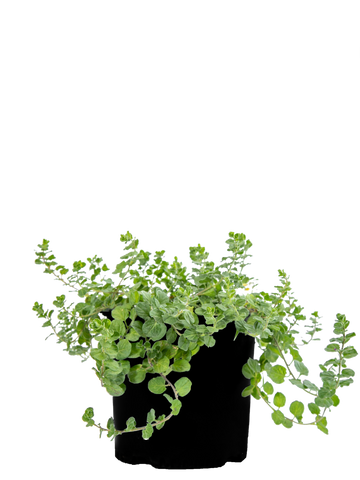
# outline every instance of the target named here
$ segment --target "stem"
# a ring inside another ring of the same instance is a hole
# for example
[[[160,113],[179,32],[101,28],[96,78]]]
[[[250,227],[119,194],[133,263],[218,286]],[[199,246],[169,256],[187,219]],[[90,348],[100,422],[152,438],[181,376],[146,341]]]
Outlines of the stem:
[[[135,431],[139,431],[143,430],[147,427],[145,426],[141,427],[138,427],[129,431],[123,430],[114,430],[117,435],[124,433],[131,433]],[[160,374],[172,389],[174,393],[176,399],[178,399],[178,394],[173,384],[168,380],[166,376],[161,373]],[[151,422],[151,426],[155,426],[163,423],[167,421],[174,415],[172,411],[168,416],[163,419],[163,420],[152,423]],[[109,432],[109,429],[100,426],[100,425],[95,424],[93,425],[100,429]],[[151,367],[154,368],[152,363],[150,359],[147,354],[148,361]]]
[[[318,417],[312,422],[308,422],[300,423],[296,424],[296,420],[289,418],[286,419],[289,420],[296,426],[294,427],[307,428],[314,428],[316,425],[323,417],[318,415]],[[261,393],[261,389],[258,389],[260,397],[262,398],[262,402],[267,410],[272,413],[274,410],[274,408],[266,399]]]

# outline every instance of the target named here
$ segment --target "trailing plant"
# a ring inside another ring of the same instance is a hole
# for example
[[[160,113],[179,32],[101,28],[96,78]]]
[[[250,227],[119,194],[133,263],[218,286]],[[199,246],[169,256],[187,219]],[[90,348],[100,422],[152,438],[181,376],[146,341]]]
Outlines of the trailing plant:
[[[229,255],[222,258],[218,267],[210,260],[203,246],[190,247],[190,258],[195,266],[189,274],[176,256],[171,264],[164,260],[164,250],[155,252],[154,260],[150,261],[150,253],[138,248],[139,241],[128,232],[119,237],[126,251],[112,272],[118,280],[100,276],[110,270],[98,255],[87,259],[90,277],[85,272],[86,262],[80,260],[74,262],[71,270],[57,263],[46,239],[38,247],[35,263],[45,267],[44,273],[53,275],[81,299],[78,303],[67,305],[65,294],[57,296],[53,304],[58,310],[56,321],[53,317],[54,309],[44,311],[43,304],[35,302],[33,309],[39,318],[46,319],[42,326],[52,328],[49,336],[56,335],[58,343],[65,343],[68,354],[80,356],[83,362],[90,358],[96,363],[93,369],[101,384],[112,397],[126,394],[125,378],[134,385],[147,380],[149,390],[156,395],[164,395],[169,402],[170,412],[157,415],[153,408],[148,412],[146,425],[137,426],[135,417],[128,418],[124,430],[115,430],[113,418],[109,418],[106,428],[95,422],[93,408],[87,408],[82,418],[88,427],[95,426],[112,440],[118,435],[141,430],[143,439],[150,439],[155,428],[159,430],[174,416],[180,413],[183,399],[191,390],[192,383],[185,372],[190,371],[192,358],[203,347],[210,348],[215,345],[217,332],[233,322],[236,328],[235,339],[239,333],[255,337],[261,355],[256,359],[249,358],[241,372],[251,383],[243,390],[242,396],[251,396],[266,403],[272,411],[271,416],[275,424],[290,428],[295,424],[315,426],[324,433],[328,434],[326,411],[339,404],[338,389],[353,384],[354,371],[345,363],[358,353],[348,342],[356,334],[348,332],[349,322],[343,314],[337,314],[334,326],[334,336],[325,350],[336,355],[320,364],[320,383],[316,384],[307,379],[309,374],[299,350],[310,343],[321,330],[318,312],[314,311],[308,321],[292,294],[289,277],[283,270],[278,270],[280,284],[274,293],[249,293],[250,285],[257,286],[243,272],[251,243],[244,234],[230,232],[227,241]],[[286,380],[312,397],[307,406],[313,420],[304,424],[305,404],[299,400],[293,401],[285,413],[286,397],[281,391],[273,392]],[[297,340],[300,333],[297,329],[302,323],[306,329],[307,340]],[[168,378],[172,371],[185,374],[173,384]],[[138,363],[130,367],[129,359],[138,359]]]

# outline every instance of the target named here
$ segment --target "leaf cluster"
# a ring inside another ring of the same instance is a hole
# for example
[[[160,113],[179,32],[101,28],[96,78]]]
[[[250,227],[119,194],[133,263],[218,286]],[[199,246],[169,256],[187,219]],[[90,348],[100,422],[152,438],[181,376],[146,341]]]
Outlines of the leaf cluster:
[[[346,367],[346,361],[358,353],[347,343],[356,333],[348,333],[349,322],[344,315],[337,314],[333,337],[325,351],[334,352],[339,356],[320,365],[322,386],[318,386],[306,379],[309,373],[298,348],[310,343],[321,330],[318,312],[314,312],[305,326],[308,338],[299,345],[296,339],[300,332],[296,329],[307,319],[292,295],[289,278],[283,270],[278,270],[281,285],[275,287],[277,292],[270,294],[265,292],[249,293],[253,280],[243,273],[251,243],[244,234],[230,232],[226,241],[228,253],[217,266],[207,259],[209,255],[201,245],[190,247],[190,259],[194,265],[190,274],[176,256],[171,264],[164,260],[164,250],[155,252],[153,261],[149,252],[139,249],[139,241],[129,232],[120,236],[125,253],[112,271],[116,278],[100,277],[110,270],[100,257],[87,258],[89,274],[85,273],[86,261],[75,261],[71,269],[57,263],[46,239],[38,247],[35,263],[45,267],[44,272],[54,276],[79,297],[80,301],[66,306],[66,295],[57,296],[52,304],[58,309],[57,320],[53,319],[54,309],[45,311],[42,304],[35,302],[33,309],[39,318],[44,319],[43,327],[50,327],[57,340],[70,355],[80,356],[83,362],[91,359],[94,363],[93,369],[101,384],[112,397],[126,394],[126,380],[135,384],[147,381],[148,388],[154,395],[164,395],[170,404],[170,413],[157,416],[152,408],[148,413],[146,425],[137,427],[135,417],[130,417],[122,430],[115,429],[113,419],[109,418],[106,429],[95,423],[93,408],[87,408],[82,418],[86,425],[96,427],[112,439],[122,434],[141,430],[146,441],[173,416],[179,414],[182,404],[180,398],[190,393],[192,384],[189,377],[183,376],[173,385],[169,379],[172,371],[185,373],[191,369],[191,359],[202,347],[211,348],[216,344],[216,333],[234,322],[236,330],[235,339],[239,333],[255,337],[262,355],[257,359],[250,358],[239,373],[250,379],[250,385],[241,394],[264,400],[272,410],[271,416],[275,424],[291,428],[294,423],[303,424],[304,404],[298,400],[289,405],[290,416],[286,417],[281,408],[286,405],[285,395],[279,391],[270,399],[274,392],[274,384],[279,385],[287,379],[298,388],[315,397],[307,408],[316,417],[311,423],[327,434],[325,411],[339,404],[337,389],[353,382],[354,371]],[[129,359],[138,359],[131,367]]]

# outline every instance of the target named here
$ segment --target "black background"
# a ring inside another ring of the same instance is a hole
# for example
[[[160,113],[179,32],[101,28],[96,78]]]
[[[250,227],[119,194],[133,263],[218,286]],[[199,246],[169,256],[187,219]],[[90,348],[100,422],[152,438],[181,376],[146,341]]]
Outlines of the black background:
[[[346,310],[353,320],[353,328],[359,328],[354,301],[356,297],[355,285],[350,283],[354,266],[355,248],[352,235],[335,228],[313,226],[301,228],[300,223],[276,220],[263,224],[235,215],[231,219],[216,221],[212,218],[201,220],[201,215],[190,224],[175,214],[163,222],[157,220],[157,215],[138,218],[129,214],[123,216],[119,213],[109,222],[104,222],[90,229],[77,216],[68,221],[46,220],[33,226],[24,238],[22,252],[29,281],[25,297],[29,304],[36,297],[48,305],[52,294],[61,290],[59,285],[40,275],[40,270],[31,266],[31,248],[42,235],[49,235],[54,241],[53,245],[61,261],[69,263],[73,257],[87,255],[97,251],[113,264],[121,250],[116,240],[118,232],[130,227],[138,234],[147,248],[164,247],[169,248],[169,257],[176,252],[186,261],[185,244],[202,240],[212,251],[212,256],[216,259],[224,252],[222,242],[227,228],[245,229],[256,242],[254,265],[248,271],[262,277],[262,288],[270,289],[275,280],[274,267],[284,266],[290,271],[302,302],[306,304],[308,310],[319,307],[326,316],[324,339],[328,336],[334,310]],[[91,403],[96,405],[97,417],[103,421],[110,412],[110,400],[105,397],[86,366],[80,367],[77,361],[66,358],[52,343],[44,344],[41,340],[46,331],[41,331],[25,305],[25,336],[32,341],[27,346],[28,374],[31,378],[31,394],[28,399],[28,408],[32,411],[31,426],[35,433],[28,429],[25,453],[31,456],[30,464],[34,466],[47,465],[52,469],[58,464],[80,474],[88,474],[100,466],[104,474],[127,473],[129,477],[138,473],[121,466],[112,457],[112,447],[105,442],[97,442],[95,431],[84,431],[79,420],[79,413],[84,406]],[[249,460],[245,465],[226,469],[243,471],[261,466],[267,472],[300,464],[304,473],[314,462],[328,462],[347,461],[355,451],[359,420],[356,409],[359,387],[357,383],[351,389],[342,391],[344,406],[330,416],[332,435],[328,440],[310,429],[298,429],[289,433],[274,427],[269,423],[267,410],[260,404],[254,404],[253,430]],[[313,369],[312,378],[316,380],[315,362],[324,359],[318,344],[302,351]],[[283,387],[292,399],[298,393],[287,386]],[[142,468],[141,474],[152,471]],[[357,366],[356,361],[349,366]]]

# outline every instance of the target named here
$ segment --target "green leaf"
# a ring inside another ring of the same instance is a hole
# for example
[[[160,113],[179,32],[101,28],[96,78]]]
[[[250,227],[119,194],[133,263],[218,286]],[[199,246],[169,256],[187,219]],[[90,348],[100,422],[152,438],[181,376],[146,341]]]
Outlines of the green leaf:
[[[324,407],[328,408],[332,406],[333,404],[333,400],[330,398],[326,398],[316,397],[315,400],[316,405],[317,405],[320,407]]]
[[[247,387],[242,391],[242,394],[241,392],[242,397],[246,397],[251,395],[255,387],[253,386],[255,385],[251,385]]]
[[[191,367],[189,362],[188,361],[184,359],[179,359],[181,360],[175,360],[175,361],[172,366],[172,370],[178,372],[182,372],[189,371]]]
[[[115,428],[114,421],[112,417],[111,416],[108,420],[107,424],[107,428],[110,430],[107,435],[109,437],[111,437],[115,432]]]
[[[142,327],[143,323],[141,321],[137,320],[133,320],[130,325],[136,332],[138,335],[143,336]],[[132,311],[134,311],[133,309]]]
[[[218,304],[215,306],[223,312],[227,311],[228,309],[228,307],[222,304]],[[198,313],[197,310],[200,310],[201,312],[201,313],[199,312],[200,315],[204,314],[203,313],[201,308],[199,308],[194,311],[197,313]]]
[[[111,273],[115,274],[120,274],[126,265],[126,263],[127,262],[123,261],[122,262],[116,265],[116,268],[114,272]]]
[[[128,358],[136,358],[141,357],[143,358],[145,353],[144,352],[144,347],[139,342],[137,343],[131,343],[131,352],[128,356]]]
[[[152,301],[152,296],[151,292],[141,291],[141,294],[144,301],[145,299],[145,303],[146,301],[150,306]]]
[[[355,374],[354,370],[347,368],[346,368],[341,371],[341,376],[344,377],[342,376],[349,377],[354,376]]]
[[[333,388],[336,386],[335,374],[331,371],[322,371],[324,372],[320,373],[320,376],[323,382],[324,387]]]
[[[159,300],[160,304],[166,304],[170,303],[170,301],[167,294],[162,290],[160,288],[156,288],[155,297]]]
[[[178,415],[180,411],[181,405],[182,407],[182,403],[179,399],[175,399],[172,401],[171,408],[172,412],[174,416]]]
[[[121,360],[126,358],[130,355],[132,347],[130,342],[127,339],[123,339],[119,341],[118,346],[118,351],[116,357],[119,360]]]
[[[189,326],[194,325],[195,321],[195,319],[192,313],[188,310],[184,310],[183,312],[184,320],[188,327]]]
[[[272,418],[275,424],[278,425],[282,424],[285,419],[285,417],[283,413],[279,410],[275,410],[271,415]]]
[[[279,384],[283,383],[286,372],[286,368],[282,366],[278,365],[271,367],[267,373],[271,380],[276,383]]]
[[[212,335],[205,335],[203,338],[205,345],[210,348],[214,346],[216,342]]]
[[[343,357],[347,359],[353,358],[354,357],[358,355],[358,354],[354,347],[346,347],[343,351]]]
[[[327,421],[326,417],[322,417],[318,416],[316,418],[317,423],[316,424],[318,429],[322,431],[323,433],[328,434],[328,429],[326,428],[327,422]]]
[[[109,342],[105,342],[103,348],[106,354],[113,358],[116,358],[118,353],[118,349],[116,344],[114,343]]]
[[[178,345],[181,350],[186,351],[188,350],[190,343],[190,341],[183,335],[181,335],[178,340]]]
[[[164,378],[160,376],[157,377],[153,378],[148,382],[148,387],[151,392],[155,394],[160,394],[166,391],[165,381]]]
[[[116,332],[119,335],[117,336],[122,336],[125,334],[126,328],[123,320],[119,319],[114,319],[111,323],[109,330],[114,333]]]
[[[153,318],[150,319],[145,321],[143,325],[142,330],[143,334],[148,337],[155,341],[160,340],[165,334],[167,329],[165,324],[156,322]]]
[[[101,362],[102,360],[106,360],[104,359],[108,357],[98,348],[90,348],[90,356],[95,360],[97,360]]]
[[[356,333],[353,332],[353,333],[346,334],[345,339],[345,343],[347,343],[350,339],[351,338],[357,335],[356,334]]]
[[[337,407],[335,406],[339,405],[340,401],[339,397],[337,395],[333,395],[331,398],[333,402],[333,406]]]
[[[94,415],[94,411],[92,407],[90,407],[86,409],[82,417],[82,420],[86,422],[88,422]]]
[[[81,261],[80,259],[79,261],[75,261],[73,264],[73,272],[77,272],[81,270],[82,268],[86,266],[86,263]]]
[[[137,364],[130,368],[130,370],[128,374],[128,378],[130,382],[136,384],[140,383],[145,379],[146,375],[146,371],[141,367],[143,366]]]
[[[325,351],[330,352],[336,352],[340,351],[341,347],[336,343],[332,343],[326,346]]]
[[[255,373],[260,373],[261,369],[260,364],[258,360],[255,360],[251,358],[250,357],[247,361],[247,363],[252,371]]]
[[[108,393],[112,396],[117,397],[121,396],[125,393],[126,389],[126,385],[124,384],[119,385],[112,383],[108,383],[110,384],[105,384],[105,387]]]
[[[114,301],[110,294],[105,299],[103,304],[105,308],[106,307],[110,307],[109,308],[111,311],[114,307]],[[105,311],[109,311],[107,310],[102,310]]]
[[[76,347],[68,348],[67,352],[69,356],[78,356],[83,354],[87,352],[89,350],[85,347],[84,347],[74,346]]]
[[[135,308],[136,313],[140,318],[145,320],[150,319],[149,312],[150,314],[150,306],[148,303],[144,302],[140,302],[136,304],[134,308]]]
[[[292,384],[297,386],[302,389],[305,390],[305,386],[303,384],[301,380],[297,379],[289,379],[290,383],[292,383]]]
[[[79,344],[85,343],[89,344],[92,337],[90,333],[90,332],[86,326],[85,328],[83,328],[79,335],[79,336],[78,340]]]
[[[283,407],[284,406],[286,402],[286,398],[281,392],[277,392],[274,397],[273,401],[275,406],[279,407]]]
[[[147,440],[148,439],[151,437],[154,431],[154,430],[151,424],[149,423],[147,423],[146,427],[142,431],[142,435],[143,439]]]
[[[304,386],[308,387],[310,390],[314,391],[318,391],[318,387],[314,384],[307,380],[304,380],[303,382]]]
[[[345,386],[349,386],[352,382],[353,384],[353,379],[351,378],[347,378],[349,379],[342,380],[339,382],[339,386],[341,387]]]
[[[75,309],[79,312],[81,316],[89,316],[89,315],[94,313],[95,309],[94,305],[91,305],[87,303],[83,304],[80,303],[76,305]],[[111,321],[110,320],[106,320],[110,326]],[[96,318],[99,320],[100,320],[98,317]]]
[[[266,393],[270,395],[273,394],[274,389],[272,384],[268,382],[266,382],[263,387],[263,388]]]
[[[309,403],[308,406],[309,409],[312,414],[319,414],[320,412],[320,410],[319,406],[314,403]]]
[[[53,298],[53,303],[55,307],[60,308],[64,305],[65,301],[65,295],[62,291],[61,293],[55,293],[57,294],[53,295],[54,299]]]
[[[129,311],[123,307],[119,306],[116,306],[111,312],[111,314],[114,319],[115,320],[119,320],[123,322],[128,318]]]
[[[278,348],[276,346],[269,343],[267,346],[267,350],[269,350],[278,356],[280,356],[280,352]]]
[[[83,310],[86,306],[87,308],[87,304],[83,302],[80,302],[75,305],[74,312],[79,312],[80,314],[81,310]]]
[[[170,361],[168,357],[166,356],[164,356],[155,363],[153,361],[154,369],[155,373],[162,373],[166,371],[168,369]]]
[[[185,331],[181,337],[186,337],[187,340],[189,340],[194,343],[198,341],[199,335],[197,332],[189,328],[190,329],[185,330]],[[172,329],[175,333],[176,334],[175,330],[172,327],[171,331]],[[176,341],[176,337],[175,335],[175,339]],[[180,339],[179,340],[180,342]],[[180,344],[179,345],[180,347]]]
[[[244,364],[242,368],[242,373],[245,378],[250,379],[255,375],[253,371],[251,369],[248,364]]]
[[[125,374],[121,371],[109,368],[105,366],[103,373],[103,376],[107,379],[112,383],[120,384],[124,382],[125,378]],[[121,370],[121,365],[119,365],[119,366]]]
[[[156,410],[152,409],[148,412],[147,417],[147,423],[151,423],[155,421],[156,416],[155,415],[155,411]]]
[[[304,411],[304,407],[303,403],[298,401],[295,401],[291,403],[290,408],[290,412],[300,421],[302,417],[302,415]]]
[[[178,395],[182,397],[187,395],[190,391],[191,390],[192,382],[186,377],[181,377],[174,385],[176,390],[178,394]]]
[[[256,385],[260,382],[261,378],[262,378],[260,373],[255,373],[251,378],[250,382],[252,385]]]
[[[164,426],[166,422],[163,422],[162,421],[165,419],[166,415],[164,414],[160,416],[156,419],[157,422],[161,422],[163,423],[161,423],[156,425],[155,427],[158,431],[159,430],[164,427]]]
[[[284,427],[287,428],[291,428],[293,426],[293,422],[290,420],[286,418],[283,418],[285,419],[281,422]]]
[[[294,364],[297,371],[302,375],[308,375],[309,371],[307,367],[300,361],[296,360],[294,360]]]
[[[110,359],[106,359],[104,362],[104,366],[109,369],[113,372],[117,374],[121,373],[123,369],[122,365],[118,362],[115,360]]]
[[[46,327],[51,326],[51,320],[49,320],[45,322],[42,326],[42,327]]]
[[[276,361],[278,359],[279,355],[275,353],[269,348],[266,348],[265,352],[264,353],[265,358],[268,362],[272,363]],[[269,347],[269,345],[267,346]]]
[[[129,303],[132,305],[134,305],[138,303],[140,299],[140,295],[138,291],[131,291],[129,298]]]
[[[164,393],[163,395],[170,403],[170,404],[172,403],[174,399],[169,395]]]
[[[127,427],[125,431],[129,432],[130,431],[136,428],[136,421],[134,417],[129,417],[129,418],[126,422]]]

